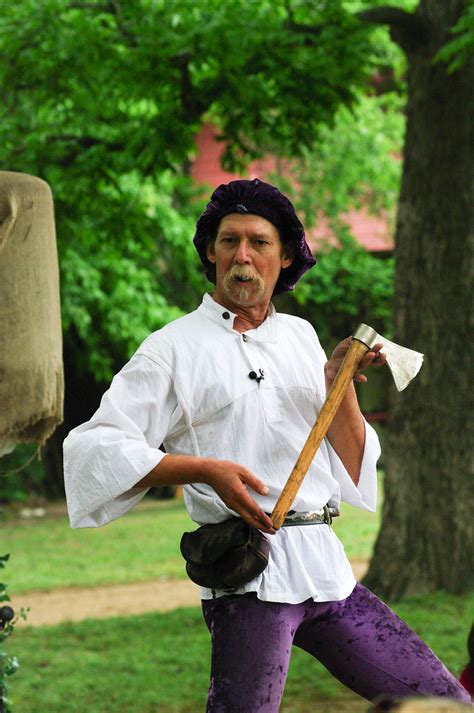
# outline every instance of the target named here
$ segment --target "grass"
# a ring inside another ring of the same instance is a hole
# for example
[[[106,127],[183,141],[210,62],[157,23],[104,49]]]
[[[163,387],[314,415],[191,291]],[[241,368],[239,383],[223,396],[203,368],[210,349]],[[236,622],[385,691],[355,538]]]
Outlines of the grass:
[[[71,586],[90,586],[186,577],[182,558],[179,551],[179,540],[183,531],[196,528],[185,511],[182,500],[159,501],[147,499],[143,507],[136,508],[123,517],[102,528],[72,530],[66,517],[48,518],[33,521],[3,520],[0,533],[0,553],[12,553],[8,570],[9,590],[17,594],[29,591]],[[333,526],[343,541],[350,557],[369,557],[379,524],[378,516],[345,505],[342,517],[334,520]]]
[[[20,627],[8,644],[8,650],[19,657],[21,668],[10,683],[15,713],[133,713],[193,713],[204,710],[209,676],[209,636],[198,607],[161,613],[30,629]],[[159,578],[184,577],[184,571],[178,545],[181,532],[193,527],[180,501],[150,501],[107,527],[93,530],[71,530],[65,517],[51,518],[32,522],[4,521],[1,530],[0,553],[12,552],[6,578],[12,593],[66,586],[91,586],[110,583],[136,582]],[[474,595],[458,597],[440,594],[407,599],[393,607],[429,644],[454,673],[458,674],[466,659],[466,638],[474,613]],[[366,704],[342,686],[317,662],[296,648],[293,653],[281,713],[333,713],[366,711]],[[378,528],[378,516],[345,506],[342,517],[333,522],[351,557],[369,557]]]
[[[22,667],[12,681],[11,692],[16,711],[42,713],[181,713],[193,713],[204,710],[209,676],[209,636],[199,608],[179,610],[164,614],[155,614],[55,626],[31,630],[18,630],[8,646],[19,656]],[[466,659],[465,643],[474,607],[474,595],[463,597],[438,594],[407,600],[394,608],[411,626],[419,632],[454,673],[458,673]],[[302,713],[308,711],[366,710],[367,705],[337,682],[321,665],[302,651],[294,649],[281,713]]]
[[[2,525],[0,533],[0,552],[11,552],[8,574],[10,591],[15,593],[69,586],[92,586],[182,577],[186,577],[182,558],[179,551],[179,541],[181,532],[195,528],[180,500],[159,501],[150,499],[143,508],[138,507],[123,517],[102,528],[72,530],[66,517],[48,518],[32,521],[7,521]]]
[[[342,504],[341,509],[341,516],[333,520],[332,526],[334,530],[343,543],[347,554],[351,558],[370,558],[372,553],[374,543],[380,526],[381,506],[376,513],[364,511],[346,504]]]

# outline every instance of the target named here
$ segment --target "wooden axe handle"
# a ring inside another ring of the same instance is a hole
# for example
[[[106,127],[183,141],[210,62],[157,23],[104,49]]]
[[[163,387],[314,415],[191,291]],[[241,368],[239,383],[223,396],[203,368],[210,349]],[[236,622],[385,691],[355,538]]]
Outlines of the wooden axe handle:
[[[315,455],[333,420],[349,385],[354,377],[364,356],[370,348],[362,342],[354,339],[351,344],[341,365],[316,421],[306,441],[295,465],[283,489],[271,515],[274,528],[279,529],[282,525]]]

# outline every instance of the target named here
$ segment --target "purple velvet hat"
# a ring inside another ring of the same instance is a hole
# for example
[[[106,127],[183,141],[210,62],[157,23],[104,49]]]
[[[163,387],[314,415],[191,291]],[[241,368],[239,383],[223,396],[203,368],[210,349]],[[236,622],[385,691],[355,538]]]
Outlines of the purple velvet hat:
[[[216,280],[215,265],[209,262],[206,255],[206,242],[215,237],[222,217],[231,213],[254,214],[269,220],[278,230],[283,244],[292,245],[294,252],[293,263],[287,268],[282,269],[274,290],[274,294],[293,290],[300,277],[316,263],[307,243],[303,226],[298,218],[291,202],[275,187],[258,179],[251,180],[236,180],[226,184],[221,184],[213,193],[209,202],[197,222],[194,243],[204,267],[208,279],[215,284]]]

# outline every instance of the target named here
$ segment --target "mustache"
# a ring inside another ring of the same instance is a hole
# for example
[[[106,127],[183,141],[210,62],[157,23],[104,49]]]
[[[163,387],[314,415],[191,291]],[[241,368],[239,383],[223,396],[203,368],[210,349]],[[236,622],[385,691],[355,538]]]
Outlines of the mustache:
[[[247,265],[233,265],[229,270],[225,276],[223,282],[224,289],[233,294],[238,294],[240,300],[248,300],[252,293],[263,294],[264,290],[264,280],[254,268]]]
[[[263,281],[261,277],[256,270],[249,266],[243,265],[233,265],[226,275],[226,280],[239,279],[255,282],[259,284]]]

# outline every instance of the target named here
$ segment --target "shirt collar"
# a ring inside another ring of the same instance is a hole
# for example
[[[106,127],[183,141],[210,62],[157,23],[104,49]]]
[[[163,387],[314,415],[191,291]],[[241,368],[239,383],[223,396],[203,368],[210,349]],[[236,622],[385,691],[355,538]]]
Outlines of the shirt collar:
[[[206,293],[203,297],[202,303],[198,309],[204,312],[208,317],[228,331],[233,332],[233,328],[234,320],[237,315],[215,301],[210,294]],[[277,313],[272,303],[270,303],[267,316],[260,326],[245,332],[248,339],[268,343],[277,343]]]

